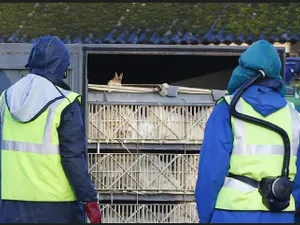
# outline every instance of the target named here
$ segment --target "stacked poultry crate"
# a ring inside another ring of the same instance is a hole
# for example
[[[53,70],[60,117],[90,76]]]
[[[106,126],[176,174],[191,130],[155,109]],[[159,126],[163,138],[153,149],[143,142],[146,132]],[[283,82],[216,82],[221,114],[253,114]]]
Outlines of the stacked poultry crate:
[[[197,176],[198,159],[206,122],[212,110],[216,98],[211,90],[185,88],[180,87],[176,97],[163,97],[158,94],[156,87],[114,87],[103,85],[89,85],[88,106],[89,117],[88,130],[88,144],[95,153],[89,153],[89,171],[96,189],[98,191],[103,215],[103,222],[160,223],[164,222],[197,223],[198,219],[194,197],[194,189]]]

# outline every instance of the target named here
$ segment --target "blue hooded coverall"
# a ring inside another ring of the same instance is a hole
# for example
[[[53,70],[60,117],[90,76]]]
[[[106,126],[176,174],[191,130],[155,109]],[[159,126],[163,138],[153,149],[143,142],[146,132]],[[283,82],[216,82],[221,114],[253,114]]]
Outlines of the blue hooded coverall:
[[[195,195],[200,223],[294,223],[294,213],[259,211],[255,212],[216,210],[215,206],[218,194],[222,186],[229,169],[231,152],[233,147],[233,136],[232,132],[229,108],[226,102],[223,101],[216,105],[206,125],[203,144],[201,149],[198,170],[198,177],[195,190]],[[267,78],[251,86],[242,96],[246,102],[250,104],[254,110],[264,116],[274,113],[286,105],[287,103],[284,97],[285,89],[280,75],[281,63],[276,50],[271,44],[265,41],[258,41],[251,45],[246,52],[243,53],[239,60],[239,65],[233,72],[228,87],[229,94],[234,94],[239,87],[247,80],[256,75],[256,71],[262,69],[266,74]],[[297,172],[293,184],[293,195],[295,199],[297,208],[300,202],[300,174],[299,170],[300,166],[299,154],[300,152],[298,147]]]
[[[77,100],[65,108],[61,116],[61,123],[58,129],[60,152],[62,160],[62,165],[67,176],[76,194],[78,201],[74,202],[34,202],[16,201],[0,200],[0,223],[80,223],[85,223],[85,214],[81,202],[97,201],[97,196],[87,170],[86,153],[87,148],[86,143],[85,130],[83,120],[83,113],[82,108],[78,100]],[[28,63],[26,66],[30,73],[39,75],[46,78],[56,85],[67,90],[71,90],[63,81],[64,73],[70,64],[70,57],[65,46],[57,37],[50,36],[46,36],[39,39],[34,43]],[[14,98],[21,98],[24,93],[31,91],[36,92],[35,97],[43,98],[43,89],[32,89],[31,83],[24,84],[24,90],[14,90],[10,92],[15,94]],[[20,102],[19,109],[25,113],[37,114],[41,112],[32,112],[34,108],[27,104],[22,105]],[[36,103],[27,99],[27,103],[34,105]]]

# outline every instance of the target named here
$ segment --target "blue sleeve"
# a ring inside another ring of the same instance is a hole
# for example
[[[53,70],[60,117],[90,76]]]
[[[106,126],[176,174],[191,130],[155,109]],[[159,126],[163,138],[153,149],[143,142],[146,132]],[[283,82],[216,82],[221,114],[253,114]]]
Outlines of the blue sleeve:
[[[296,204],[296,209],[298,209],[300,205],[300,146],[298,146],[298,148],[296,164],[297,169],[295,177],[293,183],[292,194],[295,200]]]
[[[195,197],[200,223],[209,223],[211,219],[214,210],[217,197],[220,190],[224,182],[224,180],[228,172],[231,152],[233,147],[233,137],[231,125],[229,109],[227,103],[224,101],[217,104],[207,122],[205,129],[204,138],[200,153],[200,158],[198,168],[198,176],[195,189]]]
[[[93,201],[97,200],[97,195],[88,172],[86,157],[87,146],[86,145],[85,129],[83,121],[83,115],[81,106],[78,100],[74,101],[74,102],[64,109],[61,116],[61,123],[58,129],[58,132],[60,144],[60,152],[62,159],[62,164],[65,172],[76,194],[78,200],[82,202],[86,202]]]

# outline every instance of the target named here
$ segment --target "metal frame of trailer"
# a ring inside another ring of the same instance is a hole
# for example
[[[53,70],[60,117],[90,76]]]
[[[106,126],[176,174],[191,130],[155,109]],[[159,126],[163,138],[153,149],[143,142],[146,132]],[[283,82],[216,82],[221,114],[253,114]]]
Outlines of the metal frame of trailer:
[[[71,64],[69,68],[69,75],[66,80],[73,90],[79,93],[83,96],[83,101],[85,109],[85,123],[86,129],[88,124],[88,102],[96,101],[95,97],[99,103],[99,96],[104,99],[103,93],[97,94],[88,91],[87,65],[87,59],[89,54],[125,54],[148,55],[188,55],[211,56],[239,56],[248,47],[201,46],[183,45],[127,45],[119,44],[115,45],[103,44],[68,44],[67,47],[71,57]],[[7,88],[28,73],[24,66],[29,56],[32,44],[24,44],[2,43],[0,46],[0,91]],[[175,195],[164,193],[157,194],[121,193],[104,193],[99,196],[100,200],[104,202],[112,199],[123,201],[149,201],[156,202],[159,200],[174,202],[190,202],[194,201],[194,196],[190,193],[177,194]],[[175,150],[184,152],[189,151],[199,151],[202,145],[170,144],[126,144],[130,150],[153,151],[164,151],[166,152]],[[111,104],[124,104],[124,100],[128,104],[155,104],[157,101],[155,95],[148,94],[145,99],[145,95],[132,95],[129,100],[120,94],[106,93],[105,99],[109,99]],[[171,100],[173,104],[186,104],[197,105],[201,100],[201,104],[214,105],[217,97],[213,95],[202,96],[201,98],[190,95],[181,95],[165,102],[161,99],[160,105],[169,105]],[[88,144],[90,149],[104,149],[109,150],[122,148],[121,144],[99,143]],[[283,63],[282,74],[284,74],[285,52],[285,48],[277,48],[281,59]]]

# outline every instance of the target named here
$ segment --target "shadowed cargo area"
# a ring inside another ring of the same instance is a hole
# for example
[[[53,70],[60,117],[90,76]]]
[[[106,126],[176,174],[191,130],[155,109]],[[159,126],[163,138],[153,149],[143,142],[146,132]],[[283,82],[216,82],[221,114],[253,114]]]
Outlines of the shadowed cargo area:
[[[155,84],[166,83],[190,87],[213,89],[226,89],[231,73],[238,63],[238,56],[213,56],[171,55],[124,55],[90,54],[88,57],[88,80],[90,84],[97,84],[106,85],[109,80],[113,77],[115,72],[124,74],[123,77],[122,84]]]
[[[183,146],[188,150],[198,150],[202,141],[205,124],[215,102],[221,95],[217,96],[217,90],[212,92],[212,88],[225,91],[232,71],[236,67],[239,55],[243,50],[239,48],[196,48],[183,48],[172,46],[155,47],[145,46],[138,48],[132,47],[126,48],[114,46],[116,48],[106,47],[108,48],[87,49],[87,74],[89,86],[88,101],[89,122],[88,141],[92,149],[96,149],[97,143],[101,143],[101,149],[129,149],[134,152],[138,143],[140,150],[144,150],[153,151],[160,148],[161,144],[165,143],[164,150],[183,151]],[[178,93],[173,97],[164,97],[157,91],[157,85],[163,83],[178,86]],[[115,72],[123,74],[122,87],[106,86],[107,82],[113,78]],[[182,147],[175,146],[177,143]],[[150,144],[150,149],[146,146]]]

